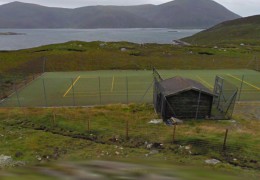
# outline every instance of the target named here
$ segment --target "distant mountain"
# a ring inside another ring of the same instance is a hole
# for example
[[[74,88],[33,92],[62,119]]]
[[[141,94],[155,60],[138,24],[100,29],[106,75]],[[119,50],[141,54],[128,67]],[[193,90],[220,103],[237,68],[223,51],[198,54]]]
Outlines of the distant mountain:
[[[227,20],[235,19],[240,17],[219,4],[211,0],[177,0],[159,5],[120,6],[90,6],[73,9],[47,7],[38,5],[18,2],[14,2],[0,6],[0,28],[149,28],[205,28]]]
[[[245,44],[249,44],[253,45],[256,44],[260,45],[260,15],[255,15],[257,16],[252,16],[224,22],[212,27],[212,28],[206,30],[198,33],[190,37],[184,38],[181,40],[194,44],[205,45],[209,45],[216,44],[214,45],[223,44],[238,44],[236,45]]]

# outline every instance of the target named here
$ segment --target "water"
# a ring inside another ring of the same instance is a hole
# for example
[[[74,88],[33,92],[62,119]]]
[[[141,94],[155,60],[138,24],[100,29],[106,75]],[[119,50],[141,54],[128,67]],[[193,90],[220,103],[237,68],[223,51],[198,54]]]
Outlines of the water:
[[[138,28],[133,29],[0,29],[0,32],[6,32],[25,33],[22,35],[0,35],[0,50],[14,50],[30,48],[50,44],[61,43],[74,40],[87,41],[87,42],[94,41],[104,41],[108,42],[123,41],[127,41],[137,43],[149,43],[170,44],[174,40],[193,35],[202,29],[178,29],[150,28],[144,28],[146,29]]]

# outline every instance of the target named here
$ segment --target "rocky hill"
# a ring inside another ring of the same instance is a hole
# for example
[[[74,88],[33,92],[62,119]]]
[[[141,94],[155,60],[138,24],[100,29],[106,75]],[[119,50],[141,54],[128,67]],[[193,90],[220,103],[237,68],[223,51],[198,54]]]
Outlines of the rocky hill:
[[[47,7],[38,5],[18,2],[14,2],[6,4],[0,6],[0,28],[206,28],[227,20],[239,18],[239,16],[230,11],[221,5],[211,0],[175,0],[170,2],[159,5],[120,6],[90,6],[72,9]]]

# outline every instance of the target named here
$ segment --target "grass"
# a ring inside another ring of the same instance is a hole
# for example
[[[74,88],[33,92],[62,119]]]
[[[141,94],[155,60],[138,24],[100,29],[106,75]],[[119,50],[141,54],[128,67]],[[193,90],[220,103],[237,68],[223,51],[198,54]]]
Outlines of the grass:
[[[154,125],[146,123],[151,119],[158,118],[151,105],[143,104],[115,105],[87,108],[0,108],[0,154],[10,155],[17,161],[25,161],[29,166],[41,163],[46,163],[50,166],[49,162],[64,161],[109,160],[130,162],[146,165],[154,164],[148,172],[160,171],[161,167],[168,169],[162,172],[171,176],[186,179],[241,179],[247,178],[252,179],[259,179],[259,121],[259,103],[241,104],[236,105],[234,118],[237,122],[221,121],[188,121],[177,127],[174,145],[172,141],[173,129],[162,124]],[[20,85],[28,82],[23,78],[33,74],[40,75],[43,71],[44,60],[46,57],[45,71],[57,71],[122,70],[128,69],[137,70],[156,68],[169,70],[184,69],[195,69],[199,70],[256,68],[258,66],[252,60],[254,56],[258,57],[260,50],[259,46],[223,46],[217,49],[210,46],[197,46],[181,47],[168,45],[146,44],[142,46],[136,44],[124,42],[111,43],[74,41],[61,44],[56,44],[18,51],[0,52],[0,60],[1,90],[12,89],[15,82]],[[10,176],[0,174],[1,179],[29,178],[42,178],[57,179],[50,176],[42,175],[42,169],[32,168],[9,170]],[[63,95],[77,76],[69,76],[70,73],[63,73],[64,78],[68,77],[69,81],[49,79],[52,88],[58,95]],[[104,92],[119,88],[116,79],[112,89],[113,79],[110,71],[106,72],[103,84],[109,82],[105,87]],[[162,148],[154,148],[159,152],[152,155],[151,150],[146,148],[148,143],[163,143]],[[222,151],[223,139],[226,127],[230,129],[225,153]],[[223,162],[215,166],[205,165],[204,160],[216,158]],[[29,87],[35,86],[34,90],[28,91],[25,97],[36,92],[35,90],[42,86],[42,82],[33,81]],[[69,102],[60,100],[56,102],[57,94],[48,96],[48,100],[59,104],[66,104]],[[212,78],[207,73],[198,76],[207,82],[211,82]],[[37,96],[32,96],[31,102],[36,97],[39,103],[46,105],[44,98]],[[53,165],[58,172],[68,170],[63,166],[57,164]],[[254,84],[259,83],[255,78],[244,79]],[[194,73],[186,72],[185,76],[194,78]],[[129,138],[126,138],[126,127],[128,121]],[[79,87],[85,83],[75,84],[80,89],[87,87]],[[166,71],[161,72],[165,77],[169,76]],[[241,73],[231,73],[239,78]],[[27,91],[25,87],[19,94],[23,97],[23,91]],[[86,78],[89,84],[93,84],[90,78]],[[173,174],[171,169],[175,169],[179,173]],[[241,83],[237,80],[233,79],[236,85]],[[93,102],[97,103],[97,98],[93,97]],[[109,98],[110,103],[116,98]],[[141,175],[138,170],[134,175]],[[62,82],[63,86],[55,85]],[[126,51],[121,51],[121,48],[126,48]],[[110,174],[111,179],[116,177]],[[74,103],[70,98],[69,103]],[[72,94],[70,89],[68,96]]]
[[[228,178],[231,172],[241,172],[246,174],[246,176],[251,175],[258,171],[260,167],[259,156],[260,144],[258,139],[260,126],[259,121],[252,119],[251,111],[247,113],[246,119],[240,117],[239,112],[234,115],[236,122],[222,121],[196,121],[190,120],[181,125],[177,126],[174,145],[172,142],[172,127],[168,127],[163,124],[158,125],[148,124],[150,120],[158,117],[154,112],[152,106],[144,104],[142,105],[130,104],[132,105],[112,105],[100,107],[86,108],[56,108],[52,109],[32,108],[22,108],[0,109],[0,123],[1,145],[0,150],[1,154],[10,155],[16,160],[24,161],[30,164],[36,164],[40,162],[53,162],[57,160],[69,161],[88,160],[98,159],[99,160],[113,160],[139,163],[143,164],[155,161],[157,165],[170,166],[169,164],[174,164],[181,169],[187,167],[195,169],[195,166],[199,166],[204,170],[211,167],[204,164],[205,159],[215,158],[221,160],[221,164],[214,167],[221,174],[215,176],[223,177],[227,176],[220,171],[228,171]],[[151,155],[151,150],[145,147],[150,143],[162,143],[164,146],[155,149],[159,152]],[[229,128],[229,132],[226,151],[222,151],[225,128]],[[237,104],[236,109],[248,109],[247,104]],[[126,138],[126,122],[129,122],[129,139]],[[199,169],[189,172],[194,174],[204,171]],[[182,174],[181,177],[189,179],[192,177]],[[209,174],[204,176],[209,178]],[[41,160],[37,160],[40,156]]]
[[[219,49],[214,49],[211,47],[195,46],[181,47],[169,45],[149,44],[142,46],[136,44],[124,42],[119,42],[115,43],[111,42],[101,46],[102,42],[86,42],[74,41],[61,44],[49,45],[30,49],[15,51],[0,52],[1,61],[0,62],[0,72],[7,73],[19,72],[24,73],[42,72],[43,58],[44,56],[47,60],[45,70],[48,71],[74,71],[97,70],[122,69],[150,69],[153,67],[160,69],[216,69],[245,68],[246,66],[253,57],[259,55],[259,48],[239,47]],[[70,49],[80,49],[80,51],[73,51]],[[126,48],[126,51],[121,51],[121,48]],[[214,58],[215,63],[211,63]]]

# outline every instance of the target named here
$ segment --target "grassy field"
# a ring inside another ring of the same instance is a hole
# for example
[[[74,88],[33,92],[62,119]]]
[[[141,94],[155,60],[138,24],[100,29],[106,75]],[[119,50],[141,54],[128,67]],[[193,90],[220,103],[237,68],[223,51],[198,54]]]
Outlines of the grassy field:
[[[153,78],[152,71],[115,71],[99,71],[77,72],[50,72],[45,74],[13,93],[13,95],[2,102],[1,106],[11,107],[15,107],[58,106],[81,106],[98,105],[118,103],[122,103],[126,104],[131,103],[152,103],[153,83]],[[180,76],[190,78],[200,82],[213,91],[215,76],[218,75],[229,81],[239,88],[240,88],[242,80],[242,75],[244,75],[244,80],[240,96],[240,100],[254,100],[252,101],[260,100],[260,76],[259,72],[248,70],[160,70],[161,76],[164,78],[168,78],[176,76]]]
[[[47,163],[45,167],[34,166],[30,168],[10,170],[6,172],[0,171],[0,178],[9,180],[18,178],[57,179],[57,174],[64,178],[70,174],[82,174],[68,167],[63,161],[70,161],[107,160],[131,162],[151,167],[144,172],[154,172],[184,179],[259,179],[260,156],[259,137],[259,72],[245,69],[257,69],[257,59],[260,55],[260,46],[225,46],[216,48],[209,46],[190,46],[184,47],[168,45],[148,44],[142,45],[124,42],[111,43],[97,42],[84,42],[74,41],[64,43],[17,51],[0,51],[0,97],[7,96],[2,92],[14,92],[9,98],[1,102],[0,115],[0,154],[11,156],[15,162],[21,161],[29,166],[37,164]],[[236,105],[233,117],[235,121],[188,121],[177,127],[175,139],[173,144],[173,128],[162,124],[148,124],[149,120],[158,118],[150,104],[152,100],[152,67],[158,68],[163,78],[179,75],[199,81],[210,89],[213,87],[215,74],[220,74],[240,88],[242,75],[245,75],[240,100],[250,100],[250,103],[241,102]],[[121,103],[129,105],[111,105],[86,108],[75,107],[43,108],[34,108],[38,106],[86,106],[110,104]],[[222,163],[215,165],[205,165],[205,159],[218,158]],[[223,139],[227,127],[229,131],[226,150],[223,152]],[[162,147],[147,148],[148,144],[159,144],[163,143]],[[123,176],[116,176],[109,174],[110,179],[119,179]],[[30,82],[34,75],[40,75],[45,71],[43,75]],[[61,160],[61,164],[50,165],[49,163]],[[52,173],[55,177],[41,173],[46,171]],[[130,104],[134,102],[141,103],[148,102],[148,104]],[[143,175],[138,170],[134,175]],[[163,166],[168,171],[160,171]],[[172,173],[173,169],[178,171],[178,174]],[[14,108],[21,106],[27,108]],[[96,167],[94,174],[98,171]],[[77,165],[77,169],[82,169]]]
[[[12,177],[17,177],[16,173],[22,172],[21,176],[26,176],[29,174],[40,178],[46,168],[53,172],[57,171],[61,175],[63,171],[67,176],[65,163],[54,165],[48,164],[57,160],[69,162],[95,160],[108,160],[130,162],[139,164],[146,166],[152,166],[147,173],[157,172],[161,168],[166,168],[167,175],[180,177],[180,179],[237,179],[241,178],[258,179],[259,175],[260,162],[259,152],[260,148],[259,135],[260,120],[253,116],[254,112],[250,106],[259,107],[259,104],[250,104],[245,103],[236,105],[236,110],[234,115],[235,121],[188,121],[183,124],[177,126],[174,144],[173,141],[173,128],[164,124],[149,124],[148,122],[152,119],[158,118],[154,112],[152,106],[144,104],[140,105],[131,104],[129,105],[113,105],[100,107],[84,108],[0,108],[0,139],[1,143],[0,150],[1,154],[12,156],[15,161],[20,161],[25,162],[29,165],[47,163],[44,167],[40,166],[33,167],[35,174],[28,168],[20,170],[15,170],[11,171],[12,176],[1,176],[9,179]],[[213,158],[218,159],[222,163],[215,165],[206,165],[205,160]],[[224,135],[227,127],[229,131],[225,152],[223,148]],[[164,144],[159,146],[148,147],[149,144]],[[126,133],[126,127],[128,127],[128,139]],[[181,171],[177,174],[175,173],[177,168]]]
[[[30,49],[15,51],[0,51],[0,73],[8,73],[25,74],[38,72],[38,73],[43,71],[43,59],[46,59],[46,65],[45,70],[49,72],[64,71],[83,71],[90,70],[135,69],[143,70],[144,69],[150,69],[153,67],[160,69],[233,69],[256,68],[254,63],[250,67],[246,67],[253,58],[260,56],[260,48],[257,46],[239,46],[212,48],[215,46],[178,46],[154,44],[148,44],[142,45],[125,42],[111,42],[107,43],[101,42],[86,42],[75,41],[64,43],[44,46]],[[126,49],[125,51],[121,51],[122,47]]]

